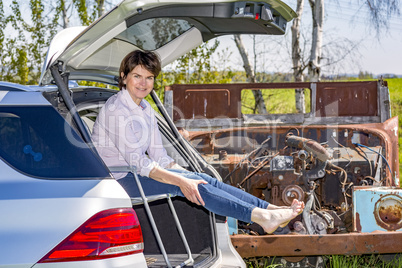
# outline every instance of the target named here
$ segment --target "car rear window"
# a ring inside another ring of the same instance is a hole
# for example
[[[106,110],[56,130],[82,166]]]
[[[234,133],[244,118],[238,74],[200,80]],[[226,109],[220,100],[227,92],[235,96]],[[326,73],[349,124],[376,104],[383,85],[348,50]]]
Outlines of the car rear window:
[[[22,107],[4,106],[0,108],[0,156],[2,160],[20,172],[34,177],[59,179],[68,178],[101,178],[110,177],[109,172],[99,158],[82,140],[75,131],[53,107],[49,106],[32,106]]]
[[[159,48],[166,44],[190,29],[193,26],[186,21],[178,19],[170,18],[152,18],[137,23],[128,28],[128,29],[116,37],[118,39],[125,40],[136,45],[136,46],[145,50],[154,50]]]

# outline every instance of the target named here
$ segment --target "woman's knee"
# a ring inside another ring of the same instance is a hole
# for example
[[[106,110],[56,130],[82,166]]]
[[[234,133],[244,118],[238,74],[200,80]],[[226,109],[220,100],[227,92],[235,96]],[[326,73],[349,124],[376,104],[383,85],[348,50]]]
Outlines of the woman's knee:
[[[213,195],[215,194],[215,190],[216,188],[212,185],[208,183],[209,184],[200,184],[198,185],[198,189],[202,197],[205,194],[210,195],[212,194]]]
[[[204,180],[210,183],[214,183],[214,182],[218,181],[218,180],[205,173],[195,173],[199,178]]]
[[[200,173],[190,172],[186,172],[188,173],[184,173],[180,174],[180,175],[185,177],[189,179],[196,180],[205,180],[201,175]]]

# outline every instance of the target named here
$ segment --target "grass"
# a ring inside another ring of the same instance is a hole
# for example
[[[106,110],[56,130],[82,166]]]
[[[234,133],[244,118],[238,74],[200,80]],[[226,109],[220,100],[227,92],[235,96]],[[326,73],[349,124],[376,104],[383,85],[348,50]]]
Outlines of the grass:
[[[261,89],[261,90],[268,114],[283,114],[296,113],[295,96],[295,89]],[[255,100],[252,94],[252,90],[244,89],[241,94],[242,108],[242,114],[254,114]],[[310,90],[305,88],[305,101],[306,113],[310,112]]]
[[[356,256],[350,256],[335,255],[326,257],[327,263],[326,267],[331,268],[342,268],[346,267],[355,268],[374,268],[378,267],[387,268],[402,268],[402,259],[401,257],[391,260],[387,260],[382,258],[378,255]]]
[[[398,116],[399,120],[399,153],[399,169],[401,173],[402,163],[402,78],[394,78],[392,79],[386,79],[390,93],[391,107],[392,115],[394,116]]]
[[[317,267],[332,268],[402,268],[402,257],[399,253],[399,255],[383,255],[385,256],[377,255],[357,255],[351,256],[339,255],[323,256],[323,263]],[[281,261],[278,257],[275,261],[275,258],[271,259],[262,257],[260,258],[252,258],[247,260],[247,268],[270,268],[293,267],[304,267],[303,264],[299,265],[296,263],[287,262],[286,264]],[[316,267],[313,261],[308,264],[303,263],[309,267]]]

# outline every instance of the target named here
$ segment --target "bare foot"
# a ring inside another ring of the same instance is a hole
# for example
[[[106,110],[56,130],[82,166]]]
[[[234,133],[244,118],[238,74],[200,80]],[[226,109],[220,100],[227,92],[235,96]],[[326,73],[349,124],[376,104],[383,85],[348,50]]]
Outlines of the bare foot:
[[[292,202],[291,206],[289,208],[295,211],[298,211],[298,214],[296,216],[302,213],[304,208],[304,203],[303,201],[299,201],[296,199],[295,198]],[[291,220],[287,221],[286,221],[279,225],[282,228],[286,227],[290,221]]]
[[[301,213],[304,207],[304,203],[296,200],[292,205],[288,208],[269,210],[264,209],[256,208],[252,211],[251,220],[257,223],[269,234],[273,233],[280,225],[285,223],[289,221],[295,217],[300,213]]]

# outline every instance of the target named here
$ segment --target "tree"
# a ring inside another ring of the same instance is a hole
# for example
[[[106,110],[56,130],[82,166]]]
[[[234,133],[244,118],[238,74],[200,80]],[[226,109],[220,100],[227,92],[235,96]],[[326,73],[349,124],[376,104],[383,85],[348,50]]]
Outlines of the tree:
[[[325,0],[308,0],[312,11],[312,34],[311,49],[309,59],[307,66],[310,81],[319,81],[321,75],[323,43],[324,2]],[[393,0],[381,1],[375,0],[364,0],[365,5],[369,12],[368,25],[373,25],[378,37],[384,30],[388,29],[389,23],[389,17],[395,15],[400,15],[399,6],[399,0]],[[306,67],[303,61],[303,56],[301,55],[300,40],[300,31],[301,19],[303,12],[304,0],[298,0],[296,11],[298,17],[294,19],[292,27],[292,56],[294,81],[303,81],[303,72]],[[328,47],[328,51],[332,50],[332,53],[328,53],[328,64],[333,64],[339,62],[348,55],[357,54],[352,51],[358,47],[347,39],[331,43],[333,47],[342,46],[342,49],[335,50]],[[296,89],[296,109],[300,112],[305,112],[304,101],[304,89]],[[340,45],[341,41],[345,45]]]
[[[312,22],[313,20],[312,28],[313,26],[312,33],[312,40],[310,58],[308,65],[309,75],[310,81],[315,82],[320,81],[321,69],[322,46],[323,44],[323,34],[324,12],[324,0],[309,0],[312,12]]]
[[[301,15],[303,14],[304,0],[297,0],[297,4],[296,11],[297,17],[293,21],[291,29],[292,35],[292,56],[293,72],[294,80],[297,82],[303,82],[304,80],[303,72],[306,66],[304,64],[301,51],[300,42]],[[304,89],[295,89],[295,93],[296,111],[299,113],[305,113],[304,97]]]
[[[236,34],[235,36],[234,34],[234,40],[241,56],[243,61],[243,66],[246,72],[246,74],[247,78],[250,83],[256,83],[256,80],[255,73],[250,63],[248,54],[243,43],[240,35]],[[255,100],[255,106],[254,111],[258,111],[258,113],[262,114],[266,114],[267,112],[263,97],[261,90],[252,90],[253,95]],[[256,55],[255,52],[254,55]],[[254,41],[255,43],[255,38]]]
[[[60,4],[60,9],[62,13],[63,23],[63,29],[64,29],[68,28],[69,24],[69,19],[67,13],[68,7],[70,6],[66,6],[66,4],[64,0],[62,0],[58,3]],[[60,11],[56,9],[56,10],[60,12]]]
[[[20,10],[20,5],[17,0],[13,0],[11,6],[12,14],[7,17],[7,22],[17,31],[17,35],[13,37],[7,37],[6,42],[14,45],[8,49],[6,56],[3,60],[2,65],[7,67],[7,72],[6,77],[12,81],[24,84],[32,84],[38,82],[42,62],[45,56],[46,49],[50,41],[50,38],[55,34],[56,30],[55,21],[46,16],[44,5],[41,0],[29,0],[30,16],[27,21],[27,16],[22,16]]]
[[[366,9],[368,9],[370,16],[368,19],[368,24],[373,26],[378,37],[385,31],[388,31],[390,21],[389,20],[390,17],[395,15],[398,16],[400,15],[400,0],[382,0],[384,1],[376,0],[364,0]]]
[[[0,47],[2,51],[0,58],[0,79],[2,80],[24,84],[34,84],[38,83],[41,67],[46,54],[46,50],[56,32],[61,28],[68,28],[71,15],[76,11],[78,17],[83,25],[88,25],[94,21],[97,17],[103,15],[105,2],[104,0],[62,0],[58,1],[42,0],[28,0],[30,14],[21,15],[20,7],[26,8],[17,0],[12,0],[10,7],[12,12],[9,14],[4,14],[3,1],[0,1]],[[8,26],[14,29],[7,35],[2,31]]]
[[[212,64],[213,60],[212,56],[216,51],[219,45],[219,41],[215,39],[212,44],[208,41],[187,53],[169,65],[165,67],[163,71],[158,77],[155,82],[155,89],[159,91],[159,97],[162,98],[163,91],[162,89],[163,85],[182,84],[191,84],[222,83],[230,83],[234,74],[230,69],[224,68],[218,72],[215,65]],[[230,54],[227,50],[222,53],[218,53],[218,62],[224,65],[228,59]]]
[[[48,47],[50,37],[54,35],[56,31],[55,27],[49,23],[47,23],[44,17],[44,6],[41,0],[30,0],[31,18],[32,24],[30,25],[21,18],[17,18],[22,21],[23,21],[24,29],[31,34],[30,35],[32,42],[28,43],[28,51],[31,55],[29,64],[29,68],[31,75],[32,81],[38,81],[40,76],[40,68],[45,55],[46,48]],[[26,49],[23,45],[22,50]],[[25,58],[28,60],[28,57]]]
[[[57,20],[57,23],[64,29],[69,27],[71,19],[76,13],[82,25],[88,25],[90,24],[99,17],[103,15],[105,11],[105,0],[89,0],[91,1],[83,0],[61,0],[59,1],[50,1],[46,4],[50,6],[50,11],[56,15],[59,21],[60,16],[62,20],[60,24]]]
[[[0,51],[2,51],[2,53],[0,55],[0,78],[3,77],[4,69],[4,65],[3,63],[5,55],[5,39],[4,30],[7,24],[6,17],[5,19],[4,12],[3,3],[4,2],[0,1]]]
[[[211,56],[216,50],[219,44],[219,40],[215,40],[211,46],[209,42],[204,43],[181,57],[175,62],[176,66],[176,75],[174,83],[212,83],[217,82],[217,78],[213,72],[213,68],[211,64]]]
[[[312,11],[312,40],[309,60],[307,65],[310,81],[316,82],[320,80],[321,72],[321,59],[322,55],[323,33],[324,11],[324,0],[308,0]],[[300,82],[304,81],[303,72],[306,66],[303,62],[300,45],[300,33],[301,19],[303,12],[304,0],[298,0],[296,11],[298,17],[294,19],[292,26],[292,58],[294,79],[296,82]],[[305,93],[303,88],[295,89],[295,95],[296,111],[299,113],[305,113]]]
[[[96,7],[97,12],[97,16],[95,17],[101,17],[105,12],[105,0],[96,0],[96,4],[97,8]]]
[[[82,25],[89,25],[98,18],[104,14],[105,8],[105,1],[103,0],[93,0],[92,4],[91,1],[87,2],[86,0],[72,0],[78,12],[79,17],[81,21]],[[92,11],[91,8],[91,4],[92,6]]]
[[[47,5],[51,6],[50,11],[57,16],[62,18],[62,22],[58,24],[64,29],[69,27],[71,18],[76,14],[82,25],[89,25],[99,17],[103,15],[105,11],[105,0],[68,0],[52,1],[48,0]]]
[[[303,72],[305,68],[303,60],[302,55],[300,44],[300,35],[301,19],[303,12],[304,4],[304,0],[297,0],[297,4],[296,11],[297,16],[293,21],[291,29],[292,37],[292,43],[291,41],[292,47],[292,54],[293,72],[294,78],[296,82],[300,82],[304,81],[304,79]]]

